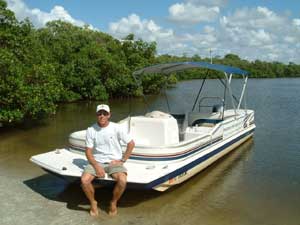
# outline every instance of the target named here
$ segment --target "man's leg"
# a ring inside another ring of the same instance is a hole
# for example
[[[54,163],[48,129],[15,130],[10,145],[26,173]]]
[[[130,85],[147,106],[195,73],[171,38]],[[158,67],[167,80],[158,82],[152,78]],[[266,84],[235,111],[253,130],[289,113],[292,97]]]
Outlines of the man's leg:
[[[95,176],[91,174],[83,172],[81,179],[82,188],[86,196],[90,202],[91,207],[90,211],[90,215],[93,216],[98,216],[98,212],[97,201],[96,201],[94,196],[95,192],[94,188],[92,184],[93,179],[94,181]]]
[[[127,176],[126,173],[120,172],[118,172],[111,175],[115,180],[116,182],[113,192],[113,197],[110,203],[110,206],[109,215],[113,216],[117,214],[117,203],[120,198],[122,195],[126,187],[127,180]]]

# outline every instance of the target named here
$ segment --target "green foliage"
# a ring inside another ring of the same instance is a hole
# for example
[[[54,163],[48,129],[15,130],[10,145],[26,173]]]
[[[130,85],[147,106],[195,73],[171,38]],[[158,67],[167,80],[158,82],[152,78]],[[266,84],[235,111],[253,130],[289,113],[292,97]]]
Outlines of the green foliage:
[[[165,77],[158,74],[152,74],[148,75],[145,75],[141,78],[141,82],[143,89],[144,87],[143,91],[145,94],[149,94],[153,93],[155,94],[159,93],[159,92],[163,86],[164,83],[166,82]]]
[[[56,106],[55,102],[59,100],[59,94],[62,87],[55,76],[55,71],[52,65],[47,63],[46,55],[38,40],[35,35],[35,31],[32,26],[28,21],[20,22],[16,21],[12,12],[5,8],[7,6],[0,0],[1,16],[0,41],[1,45],[0,54],[0,71],[1,75],[0,84],[0,122],[8,123],[21,121],[26,118],[36,119],[48,114],[55,113]]]
[[[143,41],[140,39],[136,41],[134,41],[134,35],[130,33],[125,39],[122,44],[122,50],[126,59],[126,64],[127,66],[131,71],[144,67],[144,66],[153,64],[155,62],[156,44],[155,42],[148,43]]]
[[[152,64],[155,60],[156,44],[143,42],[142,40],[134,40],[134,35],[129,35],[127,41],[121,42],[102,32],[90,30],[86,27],[78,27],[66,22],[58,21],[49,22],[44,28],[35,29],[28,20],[18,22],[13,12],[7,9],[6,1],[0,0],[0,73],[1,77],[0,84],[0,123],[13,123],[29,119],[37,119],[55,113],[56,105],[60,102],[65,102],[81,100],[106,100],[110,97],[135,96],[140,96],[143,88],[139,87],[131,76],[132,71],[137,68]]]
[[[161,89],[165,87],[169,87],[177,83],[177,79],[175,75],[173,74],[169,76],[163,76],[160,74],[147,74],[149,75],[144,75],[140,78],[142,87],[143,87],[143,93],[146,94],[158,94],[161,90]]]
[[[164,87],[170,87],[179,80],[186,79],[204,78],[207,74],[207,70],[188,70],[183,73],[173,74],[169,76],[163,76],[156,74],[141,77],[141,86],[138,85],[131,75],[133,71],[152,64],[185,61],[206,61],[210,63],[210,59],[202,58],[197,54],[189,58],[185,55],[181,57],[168,55],[156,56],[156,42],[147,43],[140,39],[136,40],[133,34],[130,34],[121,41],[99,31],[90,30],[86,27],[78,27],[66,22],[58,21],[49,22],[44,28],[38,29],[34,28],[28,20],[17,21],[13,12],[7,9],[6,1],[0,0],[0,123],[14,123],[28,119],[37,119],[55,113],[57,104],[61,102],[67,102],[81,100],[93,100],[104,101],[111,97],[140,96],[144,93],[149,94],[157,93]],[[287,65],[277,62],[270,63],[259,61],[250,62],[240,59],[238,55],[228,54],[223,58],[217,57],[213,59],[214,63],[236,66],[249,71],[252,77],[293,77],[300,76],[300,66],[293,63]],[[207,78],[217,78],[220,74],[209,73]]]

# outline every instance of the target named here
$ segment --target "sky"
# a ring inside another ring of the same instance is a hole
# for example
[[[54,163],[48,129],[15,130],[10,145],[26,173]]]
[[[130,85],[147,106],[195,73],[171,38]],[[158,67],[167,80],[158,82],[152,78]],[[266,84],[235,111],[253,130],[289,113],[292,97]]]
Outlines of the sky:
[[[274,61],[300,64],[300,0],[150,0],[67,0],[5,0],[8,4],[8,8],[13,11],[19,21],[28,17],[35,27],[39,28],[44,26],[49,21],[60,19],[78,26],[88,25],[92,29],[107,33],[116,38],[121,39],[132,33],[138,38],[148,42],[156,41],[158,54],[183,55],[192,56],[196,54],[202,57],[217,56],[222,57],[229,53],[238,55],[242,58],[250,61],[257,60],[273,62]]]

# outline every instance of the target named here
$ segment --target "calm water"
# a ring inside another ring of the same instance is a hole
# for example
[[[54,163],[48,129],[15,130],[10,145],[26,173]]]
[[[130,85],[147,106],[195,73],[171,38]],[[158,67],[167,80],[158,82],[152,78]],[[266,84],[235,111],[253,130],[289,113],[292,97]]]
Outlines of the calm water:
[[[44,172],[39,168],[29,162],[30,156],[51,150],[66,145],[68,134],[73,131],[84,129],[95,121],[94,112],[97,103],[79,103],[60,106],[56,116],[35,126],[5,130],[0,130],[0,224],[126,224],[201,224],[208,225],[212,224],[238,225],[242,224],[291,225],[300,224],[300,119],[299,115],[300,103],[300,79],[269,79],[259,80],[253,79],[248,82],[247,105],[256,111],[256,123],[257,127],[254,139],[247,142],[230,154],[190,180],[164,193],[160,193],[153,191],[137,191],[127,190],[120,203],[119,214],[116,218],[109,218],[106,213],[111,195],[110,189],[97,189],[96,195],[101,205],[101,217],[96,219],[89,217],[87,212],[88,203],[78,185],[69,185],[64,181]],[[168,90],[168,99],[172,112],[180,112],[192,107],[200,81],[187,81],[179,84],[174,88]],[[126,116],[130,113],[135,114],[145,112],[145,106],[142,100],[123,99],[110,102],[113,113],[113,120],[118,120]],[[152,109],[157,108],[165,111],[167,107],[163,95],[148,98]],[[213,88],[217,81],[209,81],[207,93],[214,90],[219,92],[219,88]]]

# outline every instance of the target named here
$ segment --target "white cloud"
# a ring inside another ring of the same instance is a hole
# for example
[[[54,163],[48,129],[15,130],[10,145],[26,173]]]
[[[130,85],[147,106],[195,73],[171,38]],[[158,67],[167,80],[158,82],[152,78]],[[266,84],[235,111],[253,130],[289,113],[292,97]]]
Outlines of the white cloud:
[[[23,0],[7,0],[8,8],[13,11],[14,11],[15,15],[18,20],[23,20],[28,17],[35,27],[44,27],[47,22],[55,20],[60,20],[68,22],[78,26],[84,26],[85,24],[83,21],[75,19],[70,15],[68,11],[63,8],[65,7],[59,6],[54,6],[52,10],[48,13],[36,8],[32,9],[28,8],[28,7],[24,2]],[[92,29],[94,28],[90,26],[88,26]]]
[[[160,26],[152,20],[142,19],[137,15],[133,14],[116,22],[110,24],[109,32],[114,36],[120,38],[124,37],[130,33],[134,33],[137,38],[141,38],[146,41],[157,41],[158,54],[171,54],[180,55],[185,54],[190,55],[198,54],[202,56],[208,57],[210,48],[213,50],[213,55],[218,55],[222,56],[229,53],[237,54],[242,58],[249,60],[253,60],[258,59],[268,61],[279,61],[286,62],[293,61],[299,64],[300,60],[300,55],[295,53],[300,51],[300,44],[298,44],[300,35],[300,30],[298,24],[298,19],[291,20],[286,17],[278,15],[267,8],[263,7],[247,8],[237,10],[231,15],[225,16],[220,19],[219,25],[209,26],[205,26],[200,30],[193,33],[178,33],[173,29],[166,29]],[[182,10],[179,7],[178,11]]]
[[[162,41],[166,39],[172,39],[174,36],[173,30],[169,29],[163,29],[159,26],[152,20],[141,20],[139,16],[135,14],[131,14],[126,18],[122,18],[120,21],[111,23],[109,25],[109,33],[110,33],[116,37],[120,38],[124,38],[126,36],[130,33],[134,33],[138,38],[141,38],[146,41]]]
[[[222,44],[222,46],[227,46],[233,49],[237,49],[237,53],[242,57],[250,59],[254,59],[258,58],[262,60],[270,61],[275,60],[287,62],[292,59],[295,60],[297,50],[294,45],[299,42],[300,30],[295,29],[298,20],[290,20],[288,17],[277,14],[265,7],[257,7],[255,8],[250,8],[238,9],[233,15],[225,16],[220,19],[220,26],[218,39]],[[293,48],[295,51],[287,51],[288,48]],[[298,63],[300,60],[299,55],[298,57]]]
[[[264,7],[259,7],[255,8],[250,8],[252,9],[245,8],[236,10],[236,12],[232,15],[227,17],[223,17],[222,19],[225,25],[225,22],[227,26],[236,27],[236,26],[241,27],[246,27],[252,29],[258,29],[262,28],[263,29],[267,27],[270,29],[280,30],[286,23],[286,18],[278,16],[278,15],[268,9]],[[223,20],[226,18],[226,21]]]
[[[172,29],[165,29],[156,24],[153,20],[141,19],[137,14],[132,14],[127,17],[119,20],[120,21],[114,22],[109,24],[109,33],[115,37],[121,39],[131,33],[134,33],[136,38],[140,38],[146,41],[155,41],[157,44],[158,54],[180,54],[186,53],[190,50],[190,46],[187,45],[186,41],[188,38],[184,36],[180,36],[176,35]]]
[[[299,27],[300,27],[300,19],[293,19],[293,25]]]
[[[198,0],[188,0],[183,3],[178,3],[174,4],[169,7],[169,19],[174,22],[184,24],[195,24],[201,22],[210,22],[215,20],[218,16],[220,12],[220,10],[219,6],[223,4],[224,0],[212,0],[208,1]]]
[[[221,13],[221,9],[226,6],[227,0],[185,0],[185,1],[174,4],[169,7],[169,18],[176,22],[173,28],[164,27],[150,19],[144,19],[136,14],[132,14],[117,21],[110,23],[108,32],[115,37],[121,39],[131,33],[135,34],[135,38],[140,38],[146,41],[155,41],[157,44],[157,50],[159,54],[167,54],[180,55],[184,54],[191,55],[198,54],[203,57],[208,57],[210,48],[213,54],[222,56],[229,53],[237,54],[242,58],[250,60],[259,59],[269,61],[275,60],[285,62],[292,61],[296,63],[300,63],[300,18],[289,18],[287,14],[278,14],[266,7],[246,8],[237,9],[233,12],[223,15]],[[21,20],[27,17],[38,27],[44,26],[46,22],[53,20],[60,19],[81,26],[85,24],[84,22],[73,18],[68,11],[61,6],[56,6],[49,12],[45,12],[38,9],[31,9],[27,7],[23,0],[7,0],[9,8],[15,12],[17,18]],[[204,26],[200,24],[193,30],[182,29],[182,25],[206,22],[215,21],[208,26]]]
[[[189,34],[191,33],[177,34],[173,29],[165,29],[158,25],[152,20],[141,19],[138,15],[133,14],[125,18],[123,18],[116,22],[110,24],[109,29],[109,33],[114,36],[121,39],[128,35],[130,33],[135,33],[136,38],[140,38],[146,41],[155,41],[157,44],[158,54],[189,55],[204,53],[208,55],[210,47],[217,45],[217,41],[215,33],[215,28],[210,26],[204,26],[203,33],[199,33]]]
[[[295,43],[296,39],[295,37],[287,36],[285,36],[284,38],[284,42],[285,40],[286,42],[291,44]]]
[[[250,46],[261,46],[266,44],[270,44],[272,42],[271,35],[269,33],[262,29],[258,29],[260,30],[251,30],[249,33],[251,37],[250,41]],[[254,42],[251,43],[251,41],[252,41]]]
[[[214,6],[225,6],[228,1],[229,0],[186,0],[185,2],[191,3],[195,5],[199,5]]]
[[[193,24],[205,21],[205,22],[209,22],[215,20],[219,14],[220,10],[218,6],[208,7],[200,5],[195,5],[191,3],[176,3],[169,8],[169,18],[171,21],[189,24]]]
[[[176,3],[170,6],[169,9],[169,19],[174,22],[182,25],[185,24],[194,24],[202,22],[210,22],[215,21],[218,17],[220,13],[220,8],[226,5],[227,1],[228,0],[186,0],[182,3]]]

